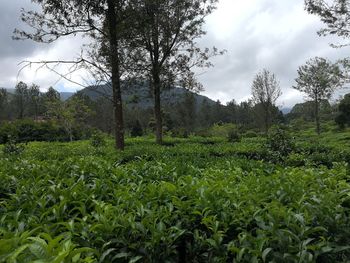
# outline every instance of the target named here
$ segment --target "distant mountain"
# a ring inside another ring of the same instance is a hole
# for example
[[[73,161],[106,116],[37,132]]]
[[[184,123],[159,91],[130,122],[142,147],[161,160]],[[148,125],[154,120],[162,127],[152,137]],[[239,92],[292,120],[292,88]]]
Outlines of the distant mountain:
[[[7,88],[3,88],[6,89],[7,92],[11,94],[14,94],[15,93],[15,89]]]
[[[65,101],[66,100],[73,96],[75,93],[71,92],[60,92],[60,96],[61,100]]]
[[[153,107],[153,95],[148,85],[144,83],[134,83],[134,84],[122,87],[122,99],[127,105],[134,106],[144,109]],[[174,105],[185,98],[186,95],[192,94],[194,97],[197,105],[201,105],[205,101],[210,105],[216,104],[216,102],[207,97],[198,94],[179,87],[173,87],[175,88],[164,89],[161,94],[162,104],[169,106]],[[99,85],[97,86],[92,86],[79,91],[78,93],[80,93],[89,97],[93,100],[96,100],[102,97],[112,97],[112,88],[108,85]]]
[[[285,115],[291,112],[292,110],[292,108],[281,108],[280,111]]]
[[[67,100],[68,99],[76,93],[70,92],[60,92],[60,96],[63,101]],[[15,89],[8,88],[4,88],[6,89],[8,93],[13,94],[15,94]]]

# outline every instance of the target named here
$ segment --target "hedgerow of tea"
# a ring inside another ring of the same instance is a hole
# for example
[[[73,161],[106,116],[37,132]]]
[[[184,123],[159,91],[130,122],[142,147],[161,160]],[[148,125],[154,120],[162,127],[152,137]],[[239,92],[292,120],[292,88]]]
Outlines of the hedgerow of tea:
[[[283,157],[283,163],[264,147],[267,143],[262,137],[242,138],[240,142],[228,143],[227,139],[192,137],[188,139],[167,139],[165,146],[154,145],[151,139],[141,138],[127,140],[128,147],[125,152],[115,153],[111,140],[105,146],[101,144],[97,152],[90,142],[56,143],[37,142],[28,144],[20,155],[0,153],[0,262],[346,262],[350,257],[350,224],[349,147],[344,147],[344,135],[340,133],[331,140],[325,135],[319,142],[320,147],[298,138],[292,153]],[[326,145],[321,140],[328,141]]]

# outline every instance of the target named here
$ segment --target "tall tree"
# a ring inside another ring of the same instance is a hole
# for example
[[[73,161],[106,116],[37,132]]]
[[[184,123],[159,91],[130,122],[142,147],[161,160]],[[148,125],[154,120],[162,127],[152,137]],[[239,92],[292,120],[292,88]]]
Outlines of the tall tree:
[[[339,112],[335,120],[339,127],[344,128],[346,125],[350,127],[350,93],[348,94],[346,94],[339,104]]]
[[[28,100],[28,86],[27,84],[23,82],[19,82],[16,86],[15,88],[15,92],[14,97],[15,105],[17,113],[17,118],[22,119],[24,118]]]
[[[49,87],[49,88],[45,94],[44,92],[43,99],[47,102],[52,102],[57,101],[61,99],[60,97],[60,93],[52,87]]]
[[[33,84],[29,87],[28,91],[29,107],[29,113],[32,117],[33,115],[36,120],[39,114],[39,110],[41,99],[41,95],[40,90],[38,85]]]
[[[320,109],[320,101],[325,99],[329,99],[337,88],[341,87],[343,82],[343,75],[338,65],[334,64],[327,60],[323,58],[316,57],[307,61],[305,65],[299,67],[298,72],[298,78],[295,80],[297,84],[294,88],[306,94],[307,97],[311,99],[314,103],[314,113],[316,125],[316,131],[319,135],[321,131],[320,124],[320,117],[319,113]]]
[[[279,83],[276,78],[275,74],[272,73],[265,69],[256,75],[252,85],[252,94],[254,103],[261,106],[261,112],[263,115],[263,120],[265,133],[267,133],[271,125],[271,119],[272,111],[275,106],[276,100],[282,95]]]
[[[158,144],[162,143],[163,129],[161,98],[161,89],[175,83],[187,88],[201,88],[200,83],[196,81],[195,75],[192,69],[195,67],[203,67],[212,65],[208,61],[209,57],[218,53],[215,48],[212,52],[208,49],[202,50],[198,48],[196,40],[206,34],[202,29],[206,17],[214,10],[217,0],[135,0],[133,3],[134,10],[138,14],[135,27],[134,45],[138,51],[136,54],[142,54],[145,58],[143,65],[145,77],[150,78],[154,96],[154,113],[156,124],[156,140]]]
[[[237,124],[238,107],[239,107],[234,99],[233,99],[229,102],[228,102],[226,106],[228,115],[229,115],[229,121],[235,124]]]
[[[58,122],[65,130],[69,136],[71,142],[74,139],[73,132],[74,127],[84,124],[86,119],[90,116],[91,112],[90,108],[89,108],[79,96],[74,96],[67,101],[55,100],[51,100],[48,104],[48,111],[47,113],[50,118]]]
[[[9,101],[8,94],[8,93],[6,89],[1,88],[0,91],[0,121],[6,118],[7,109],[8,105],[8,99]]]
[[[193,132],[196,124],[197,122],[197,115],[196,108],[197,110],[196,100],[194,94],[189,92],[186,92],[181,102],[177,104],[176,108],[179,121],[179,126],[183,127],[186,131],[188,133]]]
[[[120,149],[124,149],[124,134],[120,80],[121,76],[120,71],[120,47],[121,31],[126,29],[127,22],[121,25],[124,18],[123,13],[128,3],[128,0],[100,0],[102,1],[88,0],[84,1],[78,0],[31,0],[41,6],[41,12],[30,11],[28,12],[22,11],[22,20],[35,30],[30,32],[15,30],[15,39],[29,39],[43,43],[51,43],[63,37],[81,35],[90,37],[93,43],[90,47],[84,54],[88,53],[87,57],[81,57],[72,61],[42,61],[45,65],[61,63],[69,64],[73,64],[72,69],[86,68],[95,73],[94,76],[102,75],[107,77],[107,81],[111,81],[113,93],[113,98],[115,122],[115,130],[116,148]],[[101,41],[108,41],[106,53],[108,58],[104,60],[89,59],[91,54],[95,54],[94,50],[97,46],[101,47]],[[60,74],[62,78],[67,78],[65,74]],[[82,48],[87,47],[85,44]]]

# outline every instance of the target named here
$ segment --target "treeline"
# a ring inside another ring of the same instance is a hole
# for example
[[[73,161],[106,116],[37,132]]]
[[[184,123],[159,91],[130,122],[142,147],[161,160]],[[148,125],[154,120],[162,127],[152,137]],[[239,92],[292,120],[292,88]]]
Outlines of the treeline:
[[[74,96],[70,99],[66,101],[61,100],[60,95],[56,90],[50,87],[47,92],[42,93],[37,85],[34,84],[30,86],[23,82],[19,82],[16,86],[13,93],[9,92],[5,89],[0,89],[0,143],[4,143],[11,139],[22,142],[33,141],[69,141],[86,138],[92,134],[91,127],[87,121],[93,113],[81,98]]]
[[[265,105],[261,102],[256,102],[252,99],[238,103],[234,99],[225,105],[218,101],[214,103],[210,99],[205,99],[201,102],[196,101],[194,93],[186,93],[182,99],[172,105],[164,105],[162,113],[164,121],[164,130],[171,134],[177,135],[202,132],[215,124],[221,124],[230,123],[235,125],[239,129],[244,132],[250,130],[265,133],[266,125],[270,127],[277,124],[291,124],[300,122],[313,123],[315,120],[315,101],[308,101],[295,105],[288,114],[283,114],[281,110],[275,105],[271,104],[269,111],[269,119],[267,120],[264,111]],[[332,104],[326,99],[320,101],[319,106],[320,122],[336,122],[342,129],[350,124],[350,93],[340,100]],[[108,100],[103,98],[93,101],[89,97],[79,94],[75,96],[80,96],[89,107],[95,114],[89,119],[90,125],[108,133],[113,133],[113,126],[112,103]],[[126,131],[130,134],[133,130],[140,130],[140,135],[153,131],[154,127],[153,108],[144,109],[130,104],[124,104],[124,111],[126,127]]]
[[[21,141],[69,141],[88,138],[96,129],[112,135],[115,131],[113,108],[113,101],[105,97],[90,97],[82,91],[75,94],[67,100],[63,101],[57,91],[51,87],[45,92],[41,92],[38,86],[19,82],[11,93],[1,88],[0,93],[0,143],[5,143],[9,136],[17,138]],[[315,121],[315,101],[309,101],[295,105],[289,114],[284,115],[269,99],[267,103],[262,99],[255,98],[239,103],[234,100],[224,105],[219,101],[214,102],[208,99],[197,100],[195,93],[185,92],[182,97],[170,105],[164,105],[162,112],[163,128],[167,135],[185,137],[190,134],[207,135],[210,128],[214,125],[232,124],[241,134],[251,130],[257,133],[262,132],[266,133],[271,126],[277,124],[291,124],[302,128],[302,123]],[[124,103],[125,131],[131,136],[141,136],[155,131],[155,121],[152,107],[146,108],[141,107],[134,103]],[[341,129],[350,124],[350,93],[337,103],[332,105],[326,99],[319,101],[319,118],[321,122],[335,121]]]
[[[0,121],[3,127],[5,122],[13,122],[22,120],[26,120],[24,123],[28,126],[28,119],[37,123],[35,127],[40,123],[52,123],[61,127],[68,135],[73,133],[77,134],[78,129],[88,130],[94,128],[113,135],[114,130],[113,117],[113,104],[111,100],[105,97],[101,97],[94,99],[79,92],[66,101],[61,100],[60,95],[56,90],[51,87],[47,92],[42,93],[37,85],[28,85],[20,81],[16,86],[13,93],[3,89],[0,90]],[[193,93],[189,92],[184,94],[182,100],[176,101],[171,105],[165,105],[162,111],[164,122],[163,128],[168,133],[175,136],[180,136],[205,130],[214,124],[233,123],[244,129],[258,129],[264,126],[264,122],[261,115],[261,104],[254,104],[252,100],[245,102],[237,103],[233,100],[225,106],[220,103],[220,101],[214,102],[206,98],[202,102],[197,101]],[[155,127],[155,122],[152,108],[146,108],[138,107],[133,104],[124,104],[125,126],[126,132],[134,136],[139,136],[154,131]],[[274,105],[271,123],[279,123],[284,121],[283,115]],[[81,136],[72,136],[71,140],[79,138]],[[8,130],[8,127],[1,130]],[[60,134],[60,138],[65,137]]]

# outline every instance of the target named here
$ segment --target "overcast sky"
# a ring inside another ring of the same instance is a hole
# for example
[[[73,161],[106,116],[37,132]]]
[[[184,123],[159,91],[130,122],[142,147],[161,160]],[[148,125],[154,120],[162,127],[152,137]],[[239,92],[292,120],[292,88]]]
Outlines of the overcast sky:
[[[215,67],[207,70],[199,77],[204,86],[205,90],[202,94],[225,103],[233,99],[237,101],[247,100],[250,96],[252,81],[256,73],[265,68],[275,73],[280,82],[283,94],[278,104],[283,107],[289,107],[303,100],[303,95],[292,89],[296,76],[297,68],[311,58],[317,56],[325,57],[333,61],[348,56],[350,48],[336,49],[330,48],[329,43],[334,43],[338,39],[319,37],[316,32],[323,26],[317,17],[308,14],[304,9],[304,0],[219,0],[218,9],[207,19],[206,28],[207,34],[200,42],[201,46],[215,46],[220,49],[228,50],[226,54],[213,60]],[[19,19],[20,10],[22,7],[28,10],[34,7],[29,0],[0,0],[0,87],[13,88],[19,80],[29,83],[37,83],[44,91],[51,85],[61,91],[76,91],[79,87],[61,79],[45,70],[26,70],[17,75],[20,68],[19,63],[24,60],[61,59],[69,59],[79,54],[81,42],[73,38],[63,40],[51,45],[39,44],[28,41],[13,41],[11,38],[14,28],[24,28],[24,24]],[[74,80],[81,81],[87,77],[81,72],[74,76]]]

